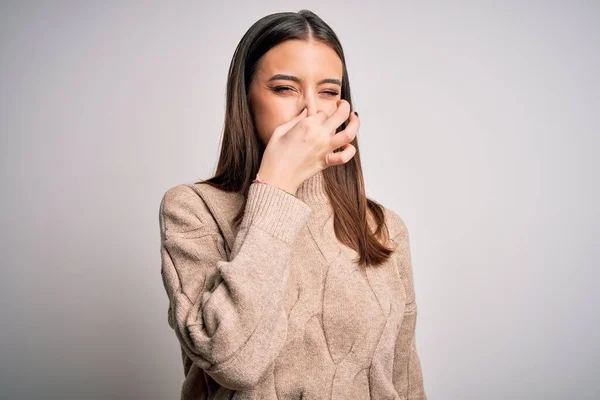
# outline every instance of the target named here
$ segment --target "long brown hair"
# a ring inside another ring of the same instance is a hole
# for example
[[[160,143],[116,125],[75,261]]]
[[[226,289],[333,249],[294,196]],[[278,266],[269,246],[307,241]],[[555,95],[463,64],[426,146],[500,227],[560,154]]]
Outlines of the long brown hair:
[[[220,155],[215,175],[210,179],[198,181],[225,191],[243,193],[244,201],[233,222],[238,225],[243,217],[249,188],[258,171],[264,150],[264,145],[255,131],[248,100],[248,92],[259,60],[266,52],[281,42],[292,39],[301,40],[313,39],[329,45],[340,57],[343,67],[341,98],[347,100],[353,108],[344,52],[336,34],[320,17],[307,9],[296,12],[283,12],[267,15],[252,25],[242,38],[235,51],[229,68],[226,99],[226,109]],[[345,164],[329,166],[323,172],[326,192],[330,199],[334,214],[334,228],[337,240],[359,253],[358,265],[378,266],[389,258],[394,250],[385,246],[390,237],[383,207],[375,201],[366,197],[357,136],[350,142],[356,149],[355,155]],[[336,131],[342,131],[349,121],[345,121]],[[368,217],[367,210],[371,212]]]

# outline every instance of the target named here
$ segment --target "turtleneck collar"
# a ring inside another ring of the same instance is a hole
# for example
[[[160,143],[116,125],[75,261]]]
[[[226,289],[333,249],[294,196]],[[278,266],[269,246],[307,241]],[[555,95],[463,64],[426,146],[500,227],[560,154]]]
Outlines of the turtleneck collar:
[[[330,205],[330,200],[326,192],[324,175],[323,170],[319,172],[303,182],[296,191],[296,197],[309,205],[317,207]]]

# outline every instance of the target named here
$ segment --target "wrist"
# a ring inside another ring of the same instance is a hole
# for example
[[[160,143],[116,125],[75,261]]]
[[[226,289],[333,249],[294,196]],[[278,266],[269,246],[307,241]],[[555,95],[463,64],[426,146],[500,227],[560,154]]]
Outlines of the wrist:
[[[275,179],[269,177],[265,178],[259,171],[256,176],[252,183],[268,184],[282,190],[295,197],[297,191],[297,187],[288,184],[282,183]]]

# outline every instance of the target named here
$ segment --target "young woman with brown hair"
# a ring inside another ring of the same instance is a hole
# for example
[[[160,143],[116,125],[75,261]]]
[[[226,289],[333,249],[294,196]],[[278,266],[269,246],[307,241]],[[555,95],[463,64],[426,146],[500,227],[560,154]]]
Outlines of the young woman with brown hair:
[[[417,311],[407,228],[399,214],[366,197],[358,147],[359,116],[353,110],[344,52],[336,35],[324,21],[308,10],[275,14],[260,19],[244,35],[233,56],[228,76],[225,124],[217,171],[212,179],[174,186],[165,193],[160,205],[162,277],[169,299],[168,320],[181,345],[185,376],[181,399],[426,399],[415,337]]]

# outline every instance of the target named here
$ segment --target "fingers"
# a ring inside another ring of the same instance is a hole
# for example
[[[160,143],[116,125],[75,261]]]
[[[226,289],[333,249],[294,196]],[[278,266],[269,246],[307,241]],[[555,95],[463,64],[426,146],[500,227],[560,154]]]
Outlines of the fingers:
[[[327,132],[335,131],[343,123],[348,119],[350,112],[351,107],[349,102],[343,99],[339,101],[337,109],[328,117],[323,121],[323,126]]]
[[[348,143],[342,151],[336,152],[331,152],[326,155],[325,160],[326,167],[333,165],[338,165],[347,163],[356,153],[356,148],[352,144]]]
[[[307,113],[307,108],[305,108],[301,111],[302,112],[289,121],[283,124],[278,126],[277,129],[281,134],[285,134],[286,133],[291,129],[300,121],[306,117]]]
[[[330,145],[332,150],[337,148],[342,147],[353,140],[356,136],[358,132],[360,125],[360,119],[354,113],[350,113],[350,120],[345,129],[330,137]]]

